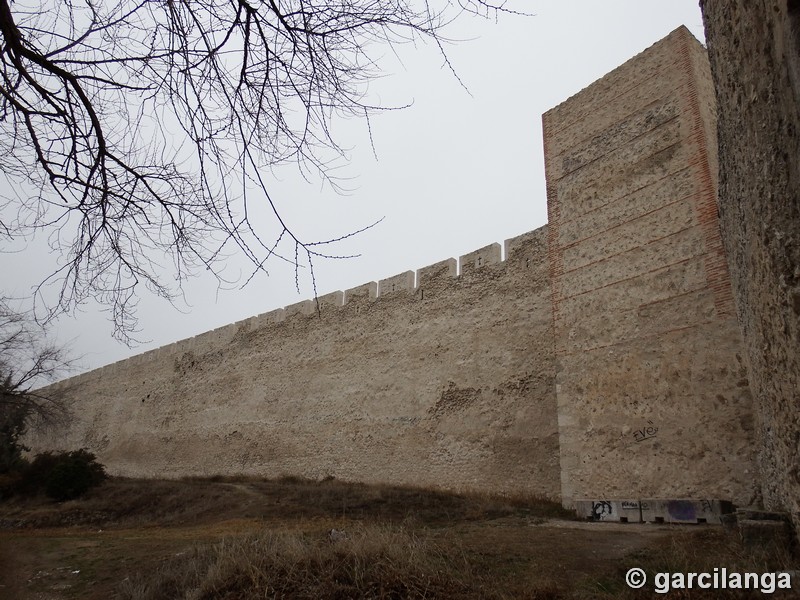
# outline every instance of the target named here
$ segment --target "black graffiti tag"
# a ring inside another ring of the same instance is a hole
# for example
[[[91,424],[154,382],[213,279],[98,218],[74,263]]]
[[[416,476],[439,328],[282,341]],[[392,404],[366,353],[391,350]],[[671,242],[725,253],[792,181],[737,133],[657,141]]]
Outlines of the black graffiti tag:
[[[659,428],[655,426],[652,421],[648,420],[649,425],[639,430],[634,431],[633,435],[636,442],[640,442],[656,437],[658,432]]]

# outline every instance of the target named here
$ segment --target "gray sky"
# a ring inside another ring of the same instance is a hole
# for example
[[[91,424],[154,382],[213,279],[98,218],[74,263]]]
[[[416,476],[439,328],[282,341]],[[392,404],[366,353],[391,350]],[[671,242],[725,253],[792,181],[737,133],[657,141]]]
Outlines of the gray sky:
[[[340,171],[353,191],[342,197],[317,181],[305,182],[295,169],[281,169],[273,191],[284,219],[305,239],[329,239],[384,218],[379,225],[333,249],[343,254],[360,253],[360,258],[315,263],[318,293],[322,294],[417,269],[532,230],[546,223],[546,200],[540,116],[683,24],[704,42],[698,0],[531,0],[514,5],[536,14],[531,17],[501,17],[498,23],[467,18],[448,32],[450,37],[463,40],[447,48],[451,61],[470,93],[465,92],[432,47],[403,48],[401,66],[387,50],[386,65],[394,73],[371,86],[371,96],[385,105],[413,104],[405,110],[382,113],[370,121],[377,161],[364,122],[352,121],[338,124],[335,131],[350,149],[350,164]],[[139,307],[141,345],[131,349],[113,340],[108,315],[89,303],[76,316],[60,318],[54,330],[81,357],[79,370],[87,370],[248,317],[312,297],[314,292],[306,280],[296,292],[293,272],[274,264],[269,277],[259,277],[243,289],[237,283],[220,290],[215,279],[198,278],[186,286],[186,302],[174,307],[160,299],[144,296]],[[6,292],[22,293],[33,283],[28,256],[0,257]],[[227,276],[241,281],[249,274],[246,264],[231,260]]]

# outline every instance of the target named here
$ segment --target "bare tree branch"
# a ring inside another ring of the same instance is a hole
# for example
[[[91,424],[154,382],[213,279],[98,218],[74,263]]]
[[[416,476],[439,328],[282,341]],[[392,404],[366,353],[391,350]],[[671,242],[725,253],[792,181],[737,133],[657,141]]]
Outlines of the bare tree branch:
[[[13,309],[6,298],[0,298],[0,474],[12,469],[25,448],[21,444],[20,440],[30,425],[40,428],[63,422],[67,417],[67,410],[60,391],[40,387],[65,373],[71,367],[65,348],[48,341],[43,328],[34,321],[32,317]]]
[[[366,102],[367,84],[381,73],[371,54],[376,47],[427,39],[443,52],[441,29],[464,11],[488,17],[512,10],[480,0],[441,1],[441,5],[405,0],[137,0],[0,0],[0,169],[16,187],[32,191],[31,196],[8,195],[4,200],[17,214],[0,222],[0,236],[31,236],[42,230],[49,232],[54,251],[64,257],[60,267],[39,287],[36,297],[48,307],[50,316],[69,310],[92,296],[111,307],[118,338],[128,341],[134,329],[137,292],[142,284],[161,297],[172,298],[176,292],[171,270],[177,273],[177,285],[200,267],[215,272],[227,246],[243,252],[259,273],[270,258],[292,262],[297,280],[300,267],[307,264],[313,280],[313,259],[339,257],[325,248],[335,243],[301,239],[282,217],[264,176],[275,166],[294,161],[304,173],[318,173],[336,185],[330,174],[331,161],[344,155],[331,134],[331,119],[343,116],[367,117],[382,108]],[[253,223],[248,206],[254,201],[268,207],[275,224]],[[55,284],[58,301],[47,304],[44,291]],[[245,191],[255,185],[256,198]]]
[[[0,297],[0,379],[3,391],[36,395],[32,390],[51,382],[71,368],[71,361],[64,346],[55,344],[47,339],[45,329],[34,321],[32,315],[20,312],[13,308],[7,298]]]

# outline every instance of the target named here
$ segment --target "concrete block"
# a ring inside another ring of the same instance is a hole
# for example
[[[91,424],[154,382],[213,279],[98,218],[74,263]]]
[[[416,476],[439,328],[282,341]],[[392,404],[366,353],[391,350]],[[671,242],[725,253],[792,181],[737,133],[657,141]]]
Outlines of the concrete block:
[[[385,279],[380,280],[378,284],[378,296],[383,297],[396,292],[409,292],[414,290],[415,275],[413,271],[407,271]]]
[[[346,304],[355,300],[373,300],[377,298],[378,288],[377,282],[370,282],[344,291],[344,303]]]
[[[731,502],[717,499],[643,499],[641,503],[642,509],[642,518],[644,522],[665,523],[703,523],[722,524],[722,516],[733,512],[733,506]]]
[[[494,243],[464,255],[460,257],[461,272],[463,273],[470,270],[480,268],[487,265],[501,262],[501,247],[499,243]]]
[[[641,516],[641,505],[639,501],[631,499],[625,500],[576,500],[576,511],[578,516],[587,520],[596,521],[640,523],[642,521]]]

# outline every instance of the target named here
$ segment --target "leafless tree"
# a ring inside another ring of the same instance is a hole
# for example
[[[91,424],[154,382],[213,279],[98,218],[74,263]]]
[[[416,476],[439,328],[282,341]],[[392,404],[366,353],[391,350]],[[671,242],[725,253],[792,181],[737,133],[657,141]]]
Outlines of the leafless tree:
[[[40,406],[32,410],[43,415],[48,412],[52,412],[48,407],[49,400],[44,395],[38,396],[35,389],[49,383],[70,370],[72,363],[65,346],[56,344],[48,339],[45,329],[34,320],[32,316],[18,311],[11,307],[8,299],[0,298],[0,390],[4,395],[4,402],[14,402],[5,395],[14,394],[28,397]]]
[[[186,276],[200,268],[216,271],[219,259],[232,251],[243,252],[259,272],[269,260],[285,260],[297,267],[307,265],[313,282],[313,258],[331,256],[330,244],[343,238],[315,242],[301,239],[281,216],[270,194],[269,168],[295,161],[303,172],[327,175],[331,161],[342,154],[329,128],[333,117],[354,115],[365,118],[382,108],[366,102],[366,84],[380,73],[373,56],[377,47],[429,39],[444,55],[442,29],[464,12],[486,17],[509,9],[479,0],[437,0],[325,0],[0,0],[0,195],[0,236],[30,236],[43,229],[63,262],[46,283],[57,287],[58,302],[49,306],[56,312],[70,309],[91,296],[112,307],[116,336],[125,340],[135,325],[133,309],[140,284],[169,299]],[[253,203],[264,203],[275,219],[271,226],[253,222]]]
[[[62,422],[68,415],[59,391],[40,387],[69,370],[70,362],[66,348],[55,344],[48,340],[44,328],[35,322],[31,316],[15,310],[6,298],[0,298],[0,473],[11,468],[23,449],[19,441],[30,424],[42,427]]]

